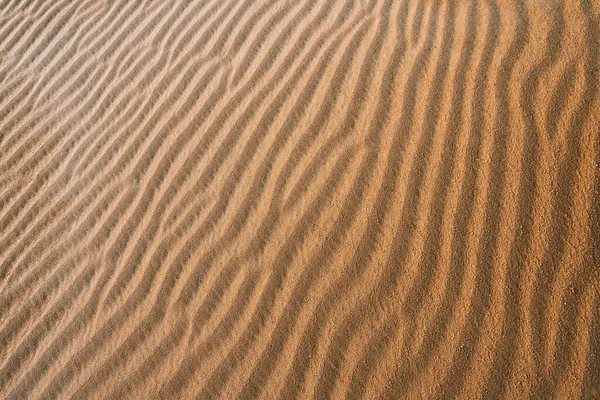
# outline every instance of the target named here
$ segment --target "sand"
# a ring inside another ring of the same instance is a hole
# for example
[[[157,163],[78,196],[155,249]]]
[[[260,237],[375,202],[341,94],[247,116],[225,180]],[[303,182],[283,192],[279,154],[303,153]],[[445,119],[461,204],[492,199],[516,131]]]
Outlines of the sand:
[[[250,399],[254,398],[475,399],[596,399],[600,396],[600,4],[597,0],[397,0],[104,0],[3,0],[0,5],[0,399]]]

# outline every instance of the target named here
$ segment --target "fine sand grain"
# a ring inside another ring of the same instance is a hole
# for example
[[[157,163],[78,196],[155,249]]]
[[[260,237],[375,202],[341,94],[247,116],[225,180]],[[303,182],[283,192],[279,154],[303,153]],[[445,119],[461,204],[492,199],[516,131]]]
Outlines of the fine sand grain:
[[[0,0],[0,399],[325,399],[329,398],[384,399],[600,399],[600,2],[587,0]]]

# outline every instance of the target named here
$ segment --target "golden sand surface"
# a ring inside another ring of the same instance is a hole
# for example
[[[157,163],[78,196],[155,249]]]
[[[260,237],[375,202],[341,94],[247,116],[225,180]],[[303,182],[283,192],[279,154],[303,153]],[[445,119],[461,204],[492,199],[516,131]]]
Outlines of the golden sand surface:
[[[0,2],[0,399],[379,399],[600,399],[600,2],[591,0],[4,0]]]

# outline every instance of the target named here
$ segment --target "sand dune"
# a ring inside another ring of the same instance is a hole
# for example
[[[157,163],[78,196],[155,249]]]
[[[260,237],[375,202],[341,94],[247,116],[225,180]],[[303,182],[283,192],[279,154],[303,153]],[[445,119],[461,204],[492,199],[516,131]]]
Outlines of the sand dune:
[[[570,398],[600,398],[600,3],[595,1],[423,0],[185,0],[169,1],[147,0],[5,0],[0,3],[0,399],[347,398]]]

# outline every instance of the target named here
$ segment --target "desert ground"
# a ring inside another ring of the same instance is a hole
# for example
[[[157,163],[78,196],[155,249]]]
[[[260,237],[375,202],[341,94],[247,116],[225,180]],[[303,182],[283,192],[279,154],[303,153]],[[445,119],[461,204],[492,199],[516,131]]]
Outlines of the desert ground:
[[[600,399],[600,1],[588,0],[5,0],[0,2],[0,399],[555,399]]]

